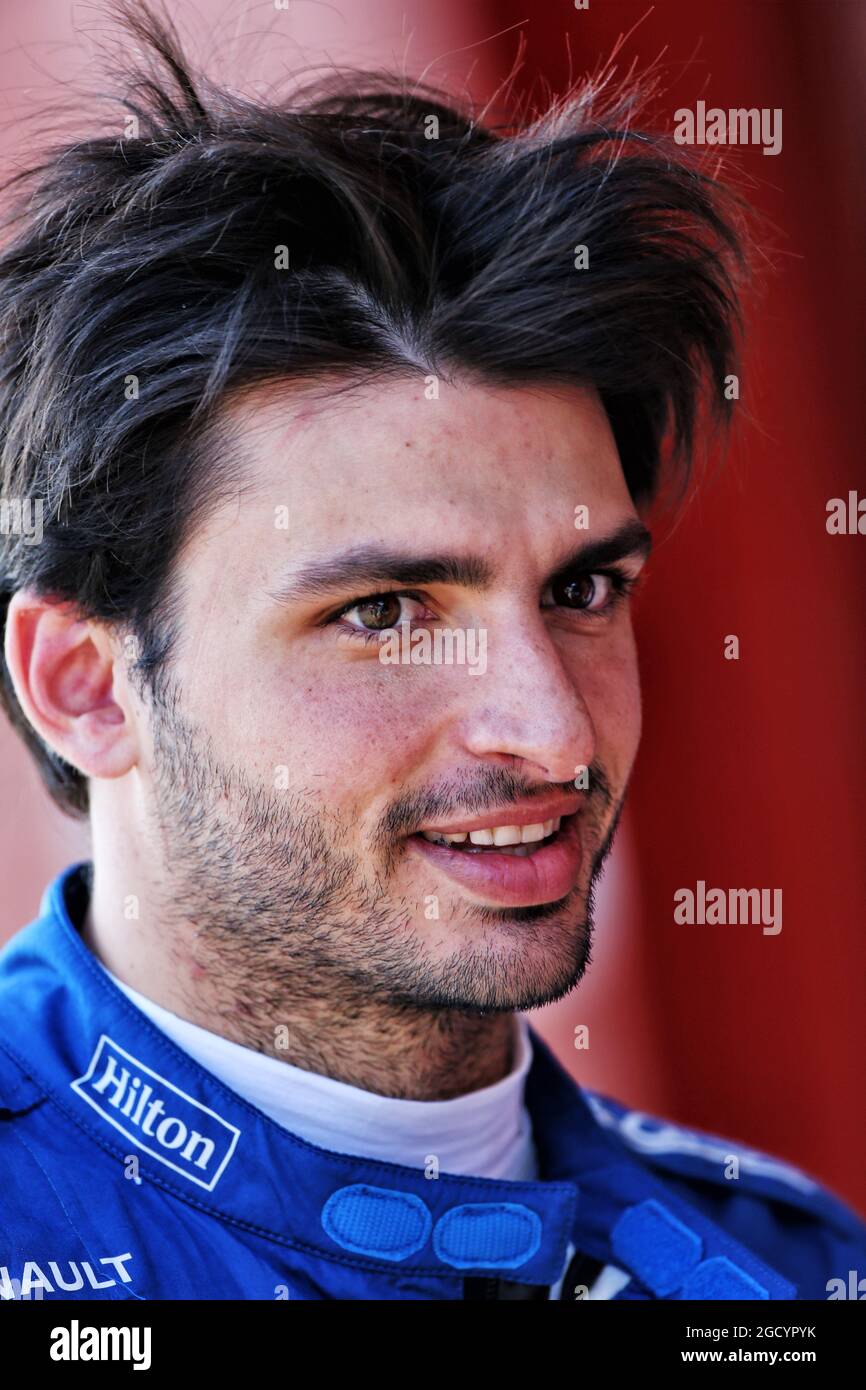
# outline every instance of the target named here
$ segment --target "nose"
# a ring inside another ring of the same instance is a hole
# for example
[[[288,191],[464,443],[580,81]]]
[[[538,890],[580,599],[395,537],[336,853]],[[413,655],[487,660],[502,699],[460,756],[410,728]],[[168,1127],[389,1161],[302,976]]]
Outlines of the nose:
[[[590,711],[580,691],[578,675],[564,664],[561,653],[541,621],[534,628],[505,636],[488,630],[486,671],[473,684],[474,704],[465,711],[462,735],[465,748],[479,759],[519,760],[527,773],[558,784],[574,780],[579,768],[591,766],[596,752],[596,734]]]

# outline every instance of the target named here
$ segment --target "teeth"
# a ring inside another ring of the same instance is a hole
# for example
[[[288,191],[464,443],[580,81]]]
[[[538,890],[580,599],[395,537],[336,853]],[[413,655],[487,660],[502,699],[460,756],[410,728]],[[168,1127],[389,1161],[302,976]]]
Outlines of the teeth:
[[[522,827],[521,836],[521,842],[524,843],[536,842],[544,838],[545,832],[543,823],[537,823],[532,825]]]
[[[469,834],[469,839],[472,844],[489,846],[494,844],[494,834],[492,829],[487,828],[482,830],[472,831]]]
[[[507,825],[451,834],[443,834],[435,832],[421,832],[423,837],[434,843],[447,845],[464,843],[468,840],[470,844],[482,847],[510,848],[537,843],[559,830],[561,822],[561,816],[544,822],[520,827],[511,825]]]

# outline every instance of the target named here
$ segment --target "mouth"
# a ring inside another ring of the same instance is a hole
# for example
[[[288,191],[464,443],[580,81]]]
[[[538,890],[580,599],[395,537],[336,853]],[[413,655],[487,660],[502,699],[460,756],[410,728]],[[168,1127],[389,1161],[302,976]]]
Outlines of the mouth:
[[[496,853],[514,857],[529,857],[545,846],[550,844],[558,836],[564,817],[559,816],[546,821],[524,826],[506,825],[451,834],[422,831],[418,835],[429,843],[436,844],[467,854],[481,854]]]
[[[578,824],[581,815],[575,813],[521,826],[505,824],[473,830],[421,831],[407,837],[410,850],[424,857],[427,863],[484,903],[517,906],[529,906],[557,901],[565,897],[576,885],[583,856]]]

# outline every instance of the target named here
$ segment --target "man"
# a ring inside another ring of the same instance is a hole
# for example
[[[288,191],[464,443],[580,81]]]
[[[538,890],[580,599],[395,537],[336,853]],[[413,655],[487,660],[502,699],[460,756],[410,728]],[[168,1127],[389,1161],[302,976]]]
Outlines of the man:
[[[164,66],[126,100],[140,122],[134,138],[81,141],[46,160],[2,262],[4,496],[43,501],[42,543],[13,527],[4,538],[4,702],[61,807],[89,818],[94,852],[47,887],[38,920],[16,935],[0,959],[0,1162],[8,1178],[0,1210],[2,1297],[177,1299],[788,1299],[827,1296],[827,1282],[863,1260],[866,1229],[804,1174],[739,1146],[658,1123],[577,1088],[521,1015],[574,989],[589,962],[593,887],[611,843],[640,737],[640,700],[629,600],[650,550],[647,509],[670,468],[689,458],[702,401],[723,409],[736,332],[737,213],[720,187],[647,138],[625,132],[626,110],[576,97],[518,136],[488,132],[425,94],[333,83],[276,108],[239,101],[195,78],[168,28],[130,8],[129,27]]]

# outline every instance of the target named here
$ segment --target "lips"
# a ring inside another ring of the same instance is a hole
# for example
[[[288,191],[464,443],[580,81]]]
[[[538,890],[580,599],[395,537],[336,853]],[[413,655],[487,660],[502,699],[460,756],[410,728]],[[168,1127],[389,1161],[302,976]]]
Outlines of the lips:
[[[476,845],[469,840],[456,846],[432,841],[420,833],[410,836],[407,842],[410,851],[424,856],[428,863],[485,902],[514,906],[538,905],[563,899],[576,885],[582,859],[582,850],[577,813],[562,816],[560,827],[547,838],[515,846]],[[488,826],[478,829],[491,829],[493,825],[514,825],[518,817],[500,814],[499,821],[487,816]],[[445,833],[460,834],[460,828],[456,827],[450,832],[430,832],[440,837]],[[526,824],[532,825],[527,816],[520,816]],[[540,816],[535,824],[545,825]]]
[[[421,831],[443,836],[464,832],[472,832],[499,827],[524,827],[571,815],[579,809],[583,800],[579,795],[559,795],[517,804],[473,818],[464,817],[459,821],[420,827]]]

